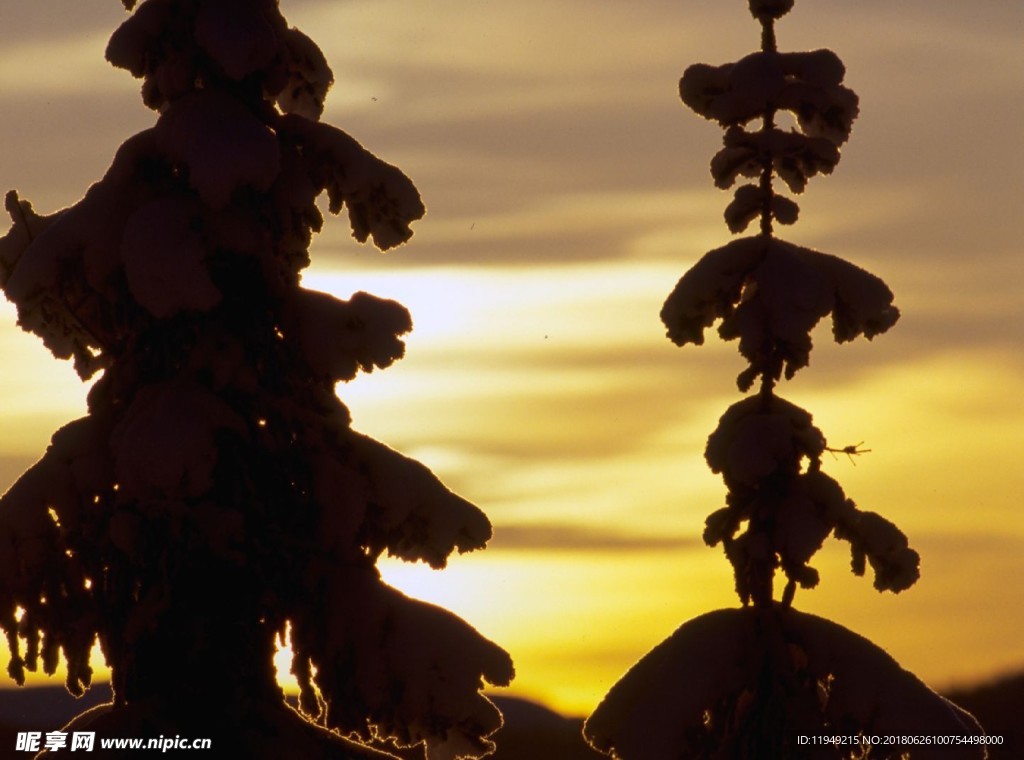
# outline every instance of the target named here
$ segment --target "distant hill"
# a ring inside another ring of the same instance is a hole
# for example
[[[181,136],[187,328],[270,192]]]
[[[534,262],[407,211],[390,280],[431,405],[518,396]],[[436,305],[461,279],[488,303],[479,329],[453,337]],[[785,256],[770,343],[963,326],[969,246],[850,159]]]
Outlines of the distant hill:
[[[565,717],[537,703],[515,697],[491,696],[505,715],[505,726],[494,736],[499,746],[491,760],[600,760],[603,756],[588,747],[581,735],[582,719]],[[0,689],[0,760],[13,759],[25,760],[30,755],[14,752],[16,731],[28,730],[51,731],[67,723],[74,715],[94,705],[111,700],[110,685],[101,684],[91,688],[81,700],[74,699],[62,687],[54,686]],[[976,716],[988,733],[1005,737],[1003,747],[992,747],[991,760],[1024,757],[1024,671],[986,684],[953,690],[946,695]]]
[[[1024,757],[1024,672],[1012,675],[1002,677],[994,681],[972,687],[952,690],[945,694],[948,698],[974,715],[989,734],[1003,736],[1004,745],[990,747],[990,757],[994,760]]]
[[[583,718],[567,718],[536,703],[521,699],[491,695],[493,699],[504,715],[505,724],[493,738],[498,746],[497,752],[492,756],[493,760],[599,760],[605,756],[591,749],[582,736]]]

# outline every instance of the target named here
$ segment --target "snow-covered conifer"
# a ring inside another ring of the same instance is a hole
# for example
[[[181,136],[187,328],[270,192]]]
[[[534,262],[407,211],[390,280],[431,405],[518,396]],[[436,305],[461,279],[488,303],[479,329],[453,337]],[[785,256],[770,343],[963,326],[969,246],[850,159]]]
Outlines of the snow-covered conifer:
[[[739,390],[756,392],[729,407],[708,439],[705,461],[726,483],[725,505],[708,516],[703,538],[709,546],[722,545],[732,568],[742,608],[713,611],[688,622],[639,661],[614,687],[586,723],[585,734],[594,747],[620,760],[678,760],[682,758],[896,757],[909,750],[913,759],[947,755],[950,748],[869,745],[871,737],[947,734],[976,736],[982,730],[971,716],[936,694],[871,642],[836,624],[792,608],[797,589],[817,586],[820,574],[809,563],[829,535],[850,542],[853,572],[862,575],[870,563],[878,590],[903,591],[919,578],[919,558],[900,529],[878,514],[859,509],[821,465],[824,452],[863,453],[856,447],[831,448],[809,412],[776,395],[777,385],[808,365],[813,327],[829,316],[836,342],[873,337],[891,328],[900,316],[884,281],[839,257],[780,240],[774,229],[797,221],[799,206],[780,186],[800,195],[812,177],[833,172],[858,112],[858,97],[844,85],[845,67],[832,51],[778,52],[774,24],[792,8],[794,0],[749,0],[750,12],[762,27],[761,49],[731,64],[689,66],[680,82],[680,97],[693,111],[725,128],[724,146],[710,162],[714,184],[725,190],[741,182],[724,214],[730,231],[740,233],[756,220],[758,231],[709,252],[682,276],[660,313],[672,342],[702,344],[705,330],[717,323],[720,337],[737,342],[747,365],[738,376]],[[831,735],[857,738],[842,744],[805,746],[797,738]],[[983,758],[984,749],[968,745],[961,754]],[[783,589],[777,597],[776,581],[781,574]]]
[[[508,654],[446,610],[409,598],[384,584],[374,564],[384,553],[442,568],[450,554],[483,548],[491,526],[480,509],[447,489],[425,466],[354,430],[334,384],[400,360],[412,318],[402,305],[361,292],[345,301],[299,286],[312,238],[324,222],[315,200],[326,191],[331,213],[346,212],[355,238],[384,250],[407,241],[425,209],[411,180],[339,129],[319,121],[333,75],[317,45],[283,19],[276,0],[142,0],[124,0],[131,14],[110,39],[106,58],[142,80],[142,98],[158,114],[154,126],[125,140],[107,172],[75,206],[42,216],[12,191],[5,202],[14,224],[0,242],[0,285],[18,309],[20,326],[38,335],[57,358],[71,358],[84,381],[99,374],[88,396],[88,415],[57,430],[47,451],[0,500],[0,620],[13,654],[8,673],[21,684],[28,669],[52,673],[63,658],[69,690],[78,695],[91,684],[89,653],[97,639],[112,672],[115,702],[76,720],[101,736],[205,736],[245,757],[360,758],[420,745],[430,759],[484,756],[502,719],[480,688],[509,683],[513,668]],[[272,664],[276,641],[289,634],[305,719],[285,704]]]

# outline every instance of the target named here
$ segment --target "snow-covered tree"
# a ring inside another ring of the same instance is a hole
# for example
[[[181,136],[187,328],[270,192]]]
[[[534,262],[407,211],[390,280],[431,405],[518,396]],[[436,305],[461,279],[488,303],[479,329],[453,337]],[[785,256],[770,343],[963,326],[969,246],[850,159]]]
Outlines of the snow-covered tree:
[[[725,506],[708,515],[703,539],[710,546],[722,545],[733,570],[741,608],[714,611],[688,622],[638,662],[611,690],[586,724],[585,733],[594,747],[621,760],[675,760],[679,758],[892,757],[909,751],[912,757],[948,756],[949,747],[886,745],[884,736],[980,735],[975,719],[935,693],[871,642],[836,624],[792,608],[797,588],[815,588],[820,576],[809,562],[830,534],[850,543],[853,571],[861,576],[870,564],[878,591],[901,592],[919,579],[919,558],[897,526],[874,512],[859,509],[821,465],[824,452],[861,453],[857,446],[831,447],[809,412],[777,395],[778,383],[808,365],[812,328],[829,315],[837,343],[885,333],[900,317],[890,290],[881,279],[836,256],[782,241],[774,228],[797,221],[798,205],[782,188],[799,195],[812,177],[833,172],[858,112],[858,96],[844,85],[844,65],[831,50],[783,53],[776,47],[775,22],[792,8],[794,0],[749,0],[750,11],[762,28],[761,49],[731,64],[690,66],[680,81],[680,96],[688,107],[725,128],[724,145],[710,163],[715,184],[724,190],[740,183],[724,215],[730,231],[740,233],[757,221],[757,235],[738,238],[706,254],[681,278],[660,312],[670,338],[679,345],[704,343],[704,331],[718,321],[721,338],[735,340],[748,366],[738,376],[739,389],[755,393],[730,406],[709,438],[704,456],[713,472],[721,474],[727,489]],[[845,745],[799,744],[800,737],[848,736]],[[776,600],[775,580],[781,574],[785,586]],[[965,754],[984,757],[984,749],[968,746]]]
[[[510,682],[513,667],[507,653],[448,611],[407,597],[383,583],[374,564],[383,553],[441,568],[450,554],[482,548],[492,533],[484,513],[446,488],[425,466],[350,428],[350,414],[335,394],[335,384],[401,359],[412,318],[401,304],[359,292],[346,301],[300,286],[311,240],[324,221],[315,201],[325,191],[332,214],[346,210],[354,238],[385,250],[406,241],[425,209],[411,180],[341,130],[318,121],[333,75],[316,43],[286,23],[275,0],[143,0],[123,0],[130,15],[109,40],[107,60],[141,79],[144,103],[158,113],[154,126],[125,140],[107,173],[73,207],[42,216],[12,191],[5,202],[14,224],[0,243],[0,285],[18,309],[20,326],[38,335],[57,358],[71,359],[83,380],[99,375],[88,394],[88,415],[57,430],[47,451],[0,499],[0,620],[13,654],[7,672],[21,684],[28,669],[53,673],[63,658],[69,691],[78,695],[91,684],[90,651],[97,640],[111,669],[115,702],[77,720],[102,736],[208,736],[246,757],[374,757],[422,744],[429,759],[486,755],[502,717],[479,690]],[[273,664],[276,641],[290,636],[304,719],[285,704]]]

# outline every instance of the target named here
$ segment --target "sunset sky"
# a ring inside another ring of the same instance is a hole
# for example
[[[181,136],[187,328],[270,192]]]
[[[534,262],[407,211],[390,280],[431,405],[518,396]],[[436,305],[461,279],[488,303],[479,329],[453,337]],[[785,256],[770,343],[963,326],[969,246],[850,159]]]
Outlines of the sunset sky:
[[[429,208],[409,244],[385,255],[350,240],[346,221],[331,219],[314,243],[306,285],[346,296],[360,289],[406,303],[416,323],[403,362],[338,388],[359,429],[420,460],[490,516],[496,535],[485,552],[454,558],[445,572],[386,563],[385,577],[409,593],[453,609],[511,652],[518,669],[512,691],[570,713],[587,714],[627,668],[686,619],[737,603],[728,561],[699,540],[706,514],[722,506],[725,488],[702,459],[706,438],[727,406],[741,398],[733,379],[745,366],[733,345],[711,337],[704,347],[675,348],[657,316],[675,282],[704,252],[731,239],[721,215],[731,196],[714,188],[708,169],[722,132],[681,105],[676,84],[686,65],[733,61],[757,48],[760,34],[743,0],[431,0],[281,0],[284,16],[320,44],[337,79],[324,117],[413,178]],[[874,641],[935,687],[966,683],[1024,666],[1024,155],[1024,4],[1005,0],[800,0],[778,28],[780,50],[830,48],[842,56],[862,110],[834,176],[812,180],[801,202],[801,221],[780,234],[792,242],[841,256],[886,279],[904,316],[893,330],[871,342],[834,345],[827,324],[817,331],[810,366],[779,390],[810,411],[834,448],[862,442],[865,456],[825,460],[825,467],[862,509],[875,510],[901,526],[922,556],[922,579],[897,597],[850,574],[847,545],[831,539],[813,562],[823,576],[818,590],[797,593],[796,607],[833,619]],[[138,97],[139,82],[103,61],[106,38],[126,14],[119,0],[0,1],[0,192],[14,187],[44,213],[73,203],[103,174],[120,142],[156,119]],[[85,391],[72,370],[17,328],[13,306],[0,307],[0,491],[41,454],[56,427],[84,412]]]

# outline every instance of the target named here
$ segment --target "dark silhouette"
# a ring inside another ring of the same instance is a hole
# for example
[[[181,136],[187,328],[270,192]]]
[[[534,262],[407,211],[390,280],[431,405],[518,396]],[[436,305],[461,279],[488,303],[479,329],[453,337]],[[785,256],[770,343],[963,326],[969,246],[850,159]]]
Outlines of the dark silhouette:
[[[488,760],[599,760],[602,756],[586,745],[580,731],[582,720],[562,716],[539,704],[512,697],[491,695],[504,716],[504,725],[492,737],[498,748]],[[45,731],[66,722],[84,707],[110,700],[109,684],[95,684],[79,699],[71,697],[63,687],[41,686],[26,690],[0,689],[0,758],[25,758],[25,753],[13,751],[15,732],[28,730]],[[1003,744],[989,747],[990,758],[1017,758],[1023,737],[1018,707],[1024,700],[1024,673],[1014,672],[995,680],[943,693],[956,703],[970,710],[991,734],[1004,737]]]
[[[76,718],[71,728],[113,737],[210,736],[219,752],[254,758],[383,757],[389,748],[436,758],[483,756],[502,717],[480,691],[486,681],[503,686],[513,677],[509,655],[447,611],[406,597],[382,582],[374,563],[384,553],[442,568],[451,552],[482,548],[492,533],[484,513],[443,486],[424,466],[351,429],[348,411],[334,393],[335,384],[401,359],[411,318],[403,305],[359,292],[346,302],[299,286],[312,237],[324,222],[315,201],[325,191],[332,214],[346,208],[354,238],[385,250],[406,241],[425,210],[411,180],[341,131],[318,121],[333,74],[313,40],[286,24],[275,0],[144,0],[124,0],[132,15],[112,34],[106,59],[142,79],[142,98],[159,115],[154,126],[124,141],[106,174],[71,208],[41,217],[12,191],[6,198],[14,226],[0,242],[0,281],[24,328],[36,333],[57,358],[72,358],[83,381],[101,372],[88,396],[88,415],[57,430],[46,453],[0,500],[0,622],[14,654],[7,671],[20,684],[27,669],[53,673],[60,659],[67,663],[67,688],[77,696],[90,685],[89,653],[97,638],[112,672],[113,701]],[[290,637],[303,717],[285,703],[272,663],[276,639]]]
[[[724,189],[744,180],[724,213],[729,230],[738,234],[757,221],[759,234],[740,238],[706,254],[681,279],[660,312],[671,339],[679,345],[704,343],[704,330],[720,319],[719,336],[736,340],[748,365],[737,378],[740,391],[757,391],[729,408],[709,438],[704,457],[727,486],[726,505],[708,516],[703,540],[712,547],[721,544],[732,567],[742,608],[714,611],[684,624],[617,683],[587,722],[584,731],[595,748],[622,760],[675,760],[679,758],[888,757],[911,751],[914,758],[948,753],[950,748],[887,743],[886,736],[946,735],[977,736],[982,730],[971,716],[936,694],[870,642],[836,624],[792,608],[797,588],[813,589],[820,579],[810,560],[830,534],[851,543],[853,571],[859,575],[871,564],[877,590],[903,591],[919,578],[919,558],[895,525],[874,512],[860,510],[821,466],[824,452],[853,457],[866,453],[863,444],[830,447],[810,413],[776,395],[777,384],[809,364],[812,328],[829,314],[837,343],[885,333],[900,317],[885,282],[840,258],[785,242],[774,235],[776,224],[793,225],[800,209],[778,186],[800,194],[811,177],[833,171],[858,111],[858,97],[843,84],[844,66],[831,50],[781,54],[776,47],[775,22],[791,9],[793,0],[749,0],[750,11],[762,28],[761,49],[732,64],[690,66],[680,81],[680,96],[687,106],[725,128],[724,146],[710,162],[715,185]],[[985,756],[982,746],[953,747],[970,756]],[[841,744],[814,743],[826,734],[846,737]],[[777,600],[774,581],[781,570],[785,587]]]

